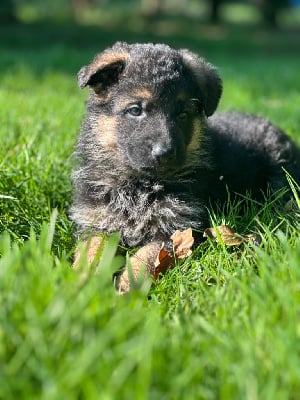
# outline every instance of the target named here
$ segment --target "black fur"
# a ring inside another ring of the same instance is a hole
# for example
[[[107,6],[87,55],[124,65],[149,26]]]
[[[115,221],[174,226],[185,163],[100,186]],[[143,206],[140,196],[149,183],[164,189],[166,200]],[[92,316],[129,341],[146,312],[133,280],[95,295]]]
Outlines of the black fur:
[[[73,175],[75,191],[74,201],[70,217],[78,224],[79,232],[121,232],[122,244],[131,247],[140,246],[154,240],[166,241],[175,230],[190,227],[201,231],[209,226],[207,208],[210,202],[222,200],[227,197],[227,189],[237,193],[251,192],[256,199],[270,186],[274,191],[288,185],[281,167],[285,168],[300,182],[300,152],[282,131],[262,118],[236,113],[213,114],[217,106],[222,90],[221,81],[214,67],[187,50],[175,50],[165,45],[116,43],[113,47],[98,55],[90,65],[82,68],[78,75],[79,87],[89,86],[91,92],[87,105],[87,113],[82,125],[76,151],[80,163]]]

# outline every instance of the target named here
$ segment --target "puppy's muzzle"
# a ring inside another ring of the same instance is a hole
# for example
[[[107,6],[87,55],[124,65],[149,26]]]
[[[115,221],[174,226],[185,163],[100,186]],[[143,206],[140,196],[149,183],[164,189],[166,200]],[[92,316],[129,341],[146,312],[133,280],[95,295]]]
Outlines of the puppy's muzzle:
[[[155,144],[152,149],[151,151],[151,155],[155,162],[160,163],[158,164],[169,162],[175,159],[176,157],[176,150],[170,146],[166,146],[159,144]]]

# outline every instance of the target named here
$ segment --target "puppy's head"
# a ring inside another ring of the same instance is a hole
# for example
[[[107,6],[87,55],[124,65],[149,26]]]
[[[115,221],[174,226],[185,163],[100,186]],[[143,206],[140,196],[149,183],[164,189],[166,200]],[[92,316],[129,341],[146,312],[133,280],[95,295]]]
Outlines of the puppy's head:
[[[78,83],[81,88],[89,86],[91,94],[88,103],[88,113],[87,117],[101,147],[110,152],[130,168],[139,172],[154,174],[181,168],[190,161],[200,156],[206,117],[211,115],[216,109],[222,90],[221,81],[215,69],[203,60],[187,50],[175,50],[165,45],[116,43],[113,47],[99,54],[90,65],[83,67],[78,74]]]

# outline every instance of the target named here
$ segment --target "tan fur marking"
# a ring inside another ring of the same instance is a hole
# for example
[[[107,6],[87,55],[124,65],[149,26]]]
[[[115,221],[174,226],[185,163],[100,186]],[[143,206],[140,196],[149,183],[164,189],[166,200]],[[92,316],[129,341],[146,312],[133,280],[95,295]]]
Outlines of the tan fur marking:
[[[94,73],[95,72],[99,69],[111,64],[122,61],[127,62],[130,58],[130,57],[129,53],[123,52],[118,51],[118,52],[113,51],[110,51],[102,53],[97,57],[96,57],[94,61],[90,64],[89,69],[90,69],[90,73]]]
[[[117,125],[115,117],[101,116],[98,120],[97,125],[97,129],[101,143],[104,147],[113,149],[117,147],[116,138],[116,125]]]
[[[120,111],[126,108],[130,103],[134,103],[135,101],[139,101],[147,99],[148,100],[153,100],[154,98],[153,94],[147,89],[145,88],[135,88],[134,90],[127,95],[127,94],[122,97],[119,97],[116,102],[116,111]]]
[[[133,90],[131,94],[130,94],[132,98],[138,98],[147,99],[151,99],[153,96],[153,94],[149,89],[145,88],[137,88]]]
[[[190,142],[187,147],[187,154],[192,153],[198,150],[200,145],[201,139],[202,134],[204,129],[204,124],[201,118],[198,117],[194,119],[193,124],[193,131],[192,136]]]
[[[176,100],[181,100],[186,101],[187,99],[186,93],[185,92],[181,92],[176,96]]]

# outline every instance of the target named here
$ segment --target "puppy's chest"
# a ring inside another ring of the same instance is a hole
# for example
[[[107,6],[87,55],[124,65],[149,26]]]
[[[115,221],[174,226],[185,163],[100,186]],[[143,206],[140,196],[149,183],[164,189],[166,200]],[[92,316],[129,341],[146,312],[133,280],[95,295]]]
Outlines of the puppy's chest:
[[[106,195],[104,199],[105,205],[109,207],[112,211],[121,212],[126,215],[128,214],[132,215],[133,214],[140,215],[152,208],[158,209],[161,205],[163,208],[167,202],[171,209],[171,204],[170,199],[176,202],[177,199],[181,201],[184,200],[187,202],[195,200],[193,192],[193,182],[135,182],[135,184],[129,184],[118,187],[118,189],[111,189]]]
[[[107,211],[121,221],[122,219],[134,227],[142,230],[144,235],[148,229],[156,232],[163,231],[170,233],[174,230],[190,226],[194,227],[198,227],[199,212],[201,203],[192,193],[191,184],[187,183],[181,185],[174,183],[148,185],[137,187],[133,190],[128,191],[124,189],[113,195],[110,202],[106,207],[108,207]]]
[[[114,210],[118,212],[122,211],[124,215],[134,213],[139,214],[143,213],[152,208],[158,209],[160,207],[165,207],[167,203],[171,209],[173,204],[177,204],[177,202],[183,202],[187,204],[204,204],[208,201],[210,197],[214,197],[214,191],[226,194],[226,184],[223,176],[219,176],[217,171],[197,171],[187,179],[183,180],[163,181],[143,181],[131,182],[129,181],[125,184],[120,185],[116,188],[112,188],[106,192],[105,198],[103,198],[105,205],[109,207],[112,211]]]

